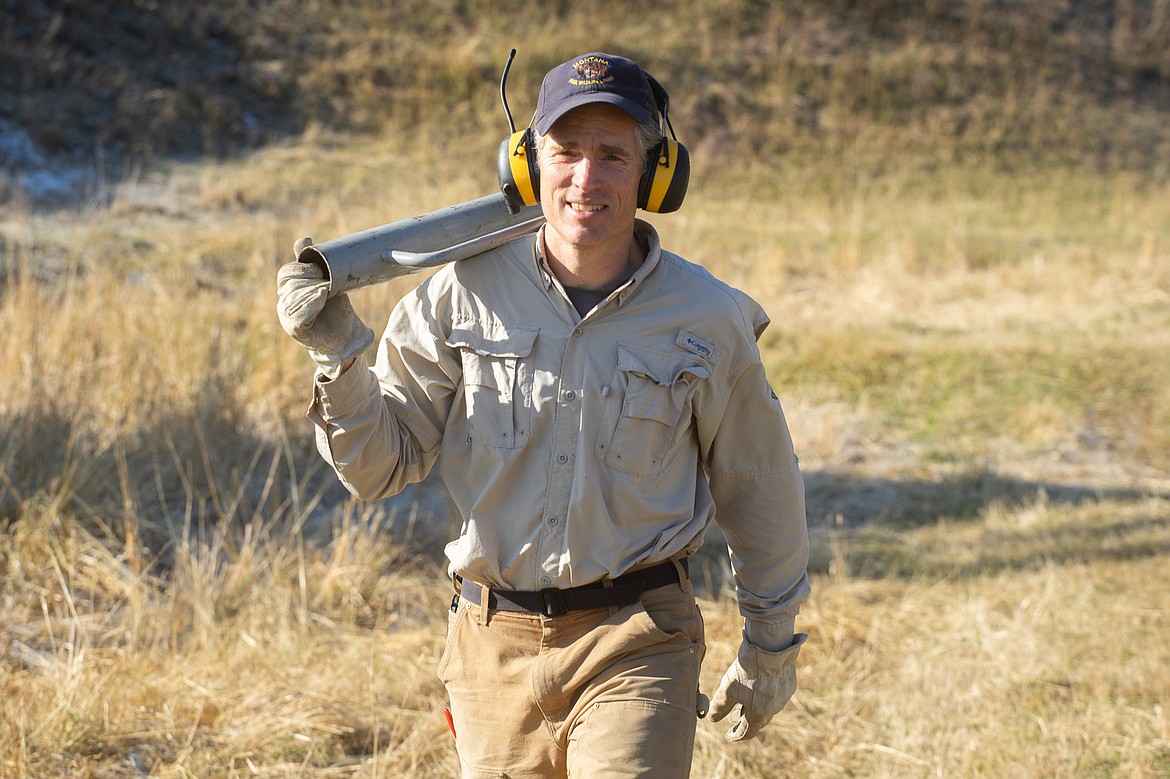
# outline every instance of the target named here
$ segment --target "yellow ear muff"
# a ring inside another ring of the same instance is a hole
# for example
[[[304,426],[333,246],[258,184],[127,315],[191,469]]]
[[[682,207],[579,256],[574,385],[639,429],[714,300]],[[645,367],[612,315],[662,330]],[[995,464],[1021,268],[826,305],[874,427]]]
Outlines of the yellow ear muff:
[[[639,206],[648,212],[657,213],[668,213],[677,210],[681,205],[689,184],[689,154],[684,146],[672,138],[663,138],[647,158],[646,169],[640,187]]]
[[[533,132],[531,128],[513,133],[500,144],[497,160],[497,171],[501,189],[508,204],[518,212],[521,206],[531,206],[537,204],[539,195],[539,171],[536,164],[536,153]]]

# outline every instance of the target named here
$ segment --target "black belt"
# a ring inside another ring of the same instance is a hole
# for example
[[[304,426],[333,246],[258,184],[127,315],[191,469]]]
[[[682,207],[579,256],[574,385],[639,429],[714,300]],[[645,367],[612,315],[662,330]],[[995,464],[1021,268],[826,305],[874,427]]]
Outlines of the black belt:
[[[679,570],[672,560],[622,575],[614,579],[599,581],[568,589],[547,588],[536,591],[504,591],[484,586],[459,576],[455,577],[456,594],[452,601],[452,610],[456,610],[460,597],[482,607],[483,591],[488,591],[488,609],[518,612],[532,612],[552,616],[560,616],[571,611],[594,609],[628,605],[638,600],[643,591],[680,583]],[[688,572],[687,560],[683,557],[680,561],[684,574]]]

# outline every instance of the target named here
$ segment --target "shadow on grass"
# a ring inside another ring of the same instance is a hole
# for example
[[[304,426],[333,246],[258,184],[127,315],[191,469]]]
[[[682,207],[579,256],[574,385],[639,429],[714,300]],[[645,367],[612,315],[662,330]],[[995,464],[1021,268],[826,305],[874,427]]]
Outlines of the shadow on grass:
[[[459,531],[447,494],[436,474],[391,500],[368,505],[351,497],[316,453],[308,425],[262,437],[250,431],[231,399],[234,388],[209,385],[200,396],[212,400],[187,412],[169,415],[133,439],[105,445],[73,419],[73,411],[49,406],[0,419],[0,532],[38,501],[72,513],[99,537],[123,544],[128,516],[135,517],[134,533],[150,557],[164,570],[177,533],[235,527],[238,532],[301,533],[312,543],[328,543],[342,516],[359,516],[391,534],[407,555],[426,557],[441,565],[443,545]],[[938,480],[898,480],[813,471],[805,474],[811,541],[810,571],[827,573],[835,560],[857,576],[951,576],[1036,567],[1043,564],[1122,560],[1170,554],[1170,517],[1141,513],[1140,504],[1151,499],[1170,500],[1170,496],[1147,491],[1018,479],[990,472],[969,472]],[[1100,503],[1135,506],[1125,516],[1099,521],[1078,518],[1063,523],[981,529],[977,549],[960,555],[945,547],[960,543],[941,536],[925,541],[913,532],[945,522],[960,528],[985,519],[992,507],[1005,514],[1037,504],[1088,511]],[[693,566],[697,589],[706,596],[726,592],[730,572],[722,533],[713,526]],[[832,545],[844,540],[849,551],[844,555]]]
[[[1009,570],[1032,570],[1043,566],[1140,559],[1170,554],[1170,512],[1151,503],[1170,500],[1170,494],[1148,489],[1113,487],[1016,478],[988,471],[973,471],[938,480],[905,480],[851,477],[830,473],[806,474],[812,549],[811,570],[829,572],[834,565],[843,565],[849,575],[863,577],[898,576],[963,577]],[[944,525],[955,528],[955,533],[914,532]],[[1043,519],[1030,518],[1029,512],[1046,515]]]
[[[856,476],[826,472],[805,473],[808,515],[811,527],[823,524],[852,528],[880,523],[889,528],[908,529],[934,523],[943,517],[960,522],[979,519],[993,503],[1009,508],[1033,504],[1040,495],[1050,504],[1076,506],[1104,501],[1132,502],[1155,496],[1150,491],[1133,488],[1106,488],[1100,486],[1020,479],[988,471],[970,471],[940,480],[902,480]]]
[[[925,540],[877,526],[835,532],[824,527],[812,529],[810,570],[859,578],[958,579],[1009,572],[1035,571],[1048,566],[1086,566],[1098,563],[1123,562],[1170,556],[1170,512],[1129,514],[1125,521],[1075,516],[1065,522],[1029,527],[984,529],[976,536],[963,536],[952,539],[937,537]]]
[[[370,505],[354,500],[318,455],[308,429],[263,436],[251,432],[232,398],[235,389],[212,377],[199,396],[206,399],[196,408],[168,413],[132,437],[107,442],[73,411],[47,401],[40,407],[0,417],[0,533],[7,532],[15,522],[40,511],[71,516],[92,535],[118,550],[131,536],[159,575],[171,568],[176,541],[185,533],[198,539],[226,534],[240,541],[261,537],[281,543],[298,534],[311,544],[327,545],[344,518],[366,523],[394,536],[404,555],[442,556],[442,543],[434,543],[448,534],[446,493],[436,481],[414,486],[395,499]]]
[[[863,477],[824,471],[804,473],[810,532],[810,573],[839,572],[838,565],[852,577],[964,577],[1006,570],[1031,570],[1047,564],[1084,564],[1096,561],[1131,560],[1170,554],[1170,516],[1135,509],[1123,520],[1113,516],[1091,522],[1087,517],[1101,504],[1140,506],[1151,499],[1167,501],[1170,495],[1136,488],[1104,488],[1100,486],[1020,479],[987,471],[972,471],[937,480]],[[1078,511],[1085,515],[1063,522],[980,530],[974,548],[963,548],[965,540],[941,535],[927,542],[914,536],[914,531],[942,525],[969,527],[984,521],[992,510],[1008,515],[1038,504],[1052,511]],[[709,594],[725,590],[730,577],[722,533],[713,527],[695,561],[699,588]]]

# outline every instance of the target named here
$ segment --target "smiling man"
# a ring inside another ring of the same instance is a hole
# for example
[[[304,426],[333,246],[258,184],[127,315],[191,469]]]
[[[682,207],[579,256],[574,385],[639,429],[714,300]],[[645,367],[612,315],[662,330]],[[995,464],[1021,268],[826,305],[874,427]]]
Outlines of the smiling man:
[[[744,630],[740,651],[710,701],[712,719],[734,714],[730,740],[751,738],[782,709],[796,688],[795,660],[805,636],[793,630],[800,603],[808,596],[808,549],[802,480],[783,411],[766,378],[755,341],[769,322],[759,304],[661,246],[656,230],[636,216],[645,199],[647,167],[658,164],[663,121],[652,82],[636,63],[604,52],[567,60],[546,74],[533,123],[538,198],[547,222],[537,234],[443,268],[394,307],[370,369],[363,354],[374,337],[343,296],[329,299],[317,265],[289,263],[278,277],[279,319],[318,363],[311,412],[320,452],[353,494],[371,500],[393,495],[437,466],[462,516],[462,533],[445,547],[456,592],[450,606],[447,643],[437,670],[448,691],[464,777],[687,777],[697,720],[709,706],[698,690],[705,635],[686,564],[714,521],[727,539]]]
[[[590,104],[573,110],[548,129],[538,146],[542,210],[549,226],[544,234],[544,247],[555,275],[564,283],[611,282],[629,277],[643,260],[633,233],[639,182],[645,166],[646,154],[638,146],[634,120],[626,112],[606,104]]]

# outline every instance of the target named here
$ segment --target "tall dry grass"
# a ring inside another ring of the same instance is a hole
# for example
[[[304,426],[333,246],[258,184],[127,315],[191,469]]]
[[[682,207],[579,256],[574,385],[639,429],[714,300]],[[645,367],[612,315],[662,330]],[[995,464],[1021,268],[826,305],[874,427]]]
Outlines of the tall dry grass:
[[[774,319],[760,346],[801,451],[813,538],[813,592],[799,624],[813,636],[800,660],[801,692],[758,742],[725,745],[722,726],[701,722],[694,777],[1170,777],[1166,668],[1170,623],[1164,572],[1170,516],[1170,196],[1159,70],[1169,29],[1165,3],[1032,3],[1000,13],[986,3],[675,3],[633,7],[527,4],[521,27],[496,4],[276,2],[247,14],[235,3],[149,17],[163,28],[179,17],[219,26],[194,38],[235,44],[245,82],[291,107],[305,129],[239,158],[199,163],[158,162],[98,187],[107,196],[70,209],[44,210],[5,190],[0,219],[0,515],[0,777],[455,776],[457,769],[432,668],[441,650],[447,593],[439,551],[452,530],[442,489],[430,482],[377,506],[351,501],[317,459],[303,414],[311,365],[275,322],[273,280],[297,236],[325,239],[491,192],[491,161],[504,128],[493,85],[508,47],[522,50],[510,83],[515,113],[523,118],[542,71],[583,46],[634,53],[672,87],[674,123],[696,162],[690,194],[679,214],[653,218],[669,246],[757,296]],[[186,126],[210,150],[231,133],[231,94],[207,83],[151,89],[122,92],[121,112],[102,137],[165,150],[168,126]],[[67,18],[53,35],[21,36],[22,17],[0,31],[6,76],[69,60],[19,102],[58,141],[89,124],[52,121],[54,89],[84,104],[131,71],[70,61]],[[710,635],[704,685],[709,692],[734,653],[740,632],[715,533],[696,568]],[[415,278],[356,292],[354,306],[375,329]]]
[[[208,538],[182,543],[165,583],[46,505],[17,521],[7,557],[0,771],[9,776],[456,776],[457,767],[441,713],[444,695],[432,671],[442,644],[444,587],[431,563],[405,561],[375,517],[347,511],[329,545],[315,546],[278,525],[212,529]],[[801,624],[813,636],[801,661],[802,690],[763,738],[735,748],[722,741],[723,725],[701,723],[694,777],[1165,776],[1170,758],[1170,725],[1166,717],[1167,597],[1162,574],[1170,512],[1166,499],[1109,500],[1079,509],[1037,501],[1014,510],[991,506],[979,519],[870,539],[903,556],[902,576],[854,577],[848,571],[876,555],[845,533],[833,539],[834,573],[817,576]],[[709,631],[705,687],[710,690],[737,647],[739,630],[731,595],[702,600]],[[1017,557],[1020,539],[1028,539],[1034,556]],[[1070,553],[1050,554],[1060,538],[1071,542]]]
[[[814,589],[800,622],[814,637],[801,660],[802,691],[762,740],[733,748],[715,724],[701,723],[695,777],[848,776],[1170,776],[1165,674],[1170,633],[1163,575],[1170,512],[1166,438],[1170,271],[1165,188],[1121,174],[1033,178],[951,170],[826,184],[808,172],[778,182],[766,176],[699,177],[683,212],[655,219],[671,246],[754,293],[775,319],[762,346],[803,456],[814,537]],[[7,542],[0,549],[0,776],[455,776],[456,768],[433,668],[441,648],[447,592],[437,554],[448,529],[441,490],[426,484],[396,502],[367,506],[348,500],[316,459],[302,415],[310,366],[272,316],[274,271],[301,232],[322,239],[485,193],[490,185],[468,160],[478,149],[425,159],[435,178],[404,190],[416,165],[398,155],[394,138],[355,144],[321,133],[231,164],[174,167],[123,185],[111,203],[66,216],[13,207],[5,212],[0,361],[11,388],[0,400],[0,517]],[[710,690],[737,647],[739,629],[714,539],[699,569],[710,636],[704,685]],[[355,293],[357,310],[375,325],[413,279]]]

